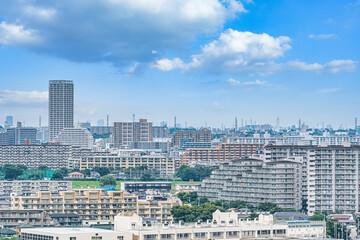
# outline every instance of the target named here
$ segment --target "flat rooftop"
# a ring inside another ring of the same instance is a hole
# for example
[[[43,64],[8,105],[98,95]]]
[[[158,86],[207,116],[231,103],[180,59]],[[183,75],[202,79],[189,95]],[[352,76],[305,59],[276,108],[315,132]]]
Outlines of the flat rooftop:
[[[115,231],[102,229],[96,228],[32,228],[30,229],[22,229],[22,232],[29,233],[42,234],[70,234],[89,233],[103,233],[118,232],[120,231]]]

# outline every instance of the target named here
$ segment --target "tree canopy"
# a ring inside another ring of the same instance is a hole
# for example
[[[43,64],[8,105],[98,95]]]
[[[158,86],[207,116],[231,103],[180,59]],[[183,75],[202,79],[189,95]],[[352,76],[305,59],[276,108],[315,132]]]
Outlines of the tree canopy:
[[[210,175],[213,169],[212,168],[204,167],[190,167],[186,165],[182,165],[177,171],[175,175],[175,177],[179,177],[180,178],[184,181],[190,181],[188,180],[198,181],[202,181],[202,180]]]
[[[99,183],[100,181],[100,185],[101,187],[110,186],[116,186],[117,183],[115,177],[114,177],[110,175],[106,175],[106,176],[101,177]]]

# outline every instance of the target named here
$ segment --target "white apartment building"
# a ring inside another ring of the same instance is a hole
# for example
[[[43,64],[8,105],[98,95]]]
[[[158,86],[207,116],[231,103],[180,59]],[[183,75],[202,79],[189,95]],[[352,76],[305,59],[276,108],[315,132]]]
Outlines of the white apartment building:
[[[0,145],[0,166],[4,166],[6,164],[18,165],[20,164],[25,165],[29,168],[36,168],[42,165],[46,165],[49,169],[58,169],[63,167],[67,167],[68,163],[68,159],[72,158],[72,147],[68,145]]]
[[[230,143],[246,143],[250,144],[259,143],[267,145],[267,144],[290,145],[308,145],[317,146],[321,144],[332,145],[342,145],[348,143],[352,145],[360,145],[360,136],[350,136],[332,135],[328,135],[318,136],[310,135],[307,133],[302,133],[299,135],[292,135],[280,137],[272,137],[266,133],[264,136],[242,137],[231,137],[226,139]]]
[[[54,139],[54,142],[57,142],[66,145],[70,145],[75,147],[79,147],[83,149],[92,149],[94,144],[94,139],[92,135],[87,128],[63,128],[59,133]]]
[[[115,217],[114,226],[114,231],[130,232],[137,240],[189,240],[194,239],[198,240],[217,239],[243,239],[266,238],[270,239],[279,238],[283,239],[313,237],[321,238],[325,237],[325,222],[297,221],[274,221],[273,216],[269,214],[260,214],[258,219],[243,221],[239,220],[237,212],[227,212],[223,213],[218,210],[213,213],[213,219],[206,222],[186,223],[181,222],[177,223],[169,222],[161,225],[157,224],[149,224],[136,214],[120,214]]]
[[[280,161],[294,157],[301,158],[303,163],[303,190],[302,192],[303,198],[307,199],[308,205],[308,214],[311,215],[317,212],[327,211],[354,212],[358,211],[359,207],[359,198],[360,194],[359,187],[360,183],[359,178],[359,172],[360,146],[351,146],[348,144],[344,146],[326,146],[328,145],[316,146],[284,145],[269,145],[265,147],[264,153],[266,161]]]
[[[302,166],[301,162],[285,160],[273,162],[268,162],[258,159],[240,159],[220,164],[218,169],[214,170],[208,178],[204,179],[198,190],[199,196],[206,197],[210,200],[225,200],[229,201],[238,200],[242,200],[255,205],[266,201],[276,203],[279,207],[289,209],[301,209],[301,200],[302,194],[301,190],[302,178]]]
[[[70,181],[0,181],[0,195],[5,196],[15,195],[18,196],[28,196],[32,194],[34,194],[41,191],[47,191],[55,194],[61,191],[68,191],[72,190],[72,182]]]
[[[325,238],[325,222],[312,221],[301,221],[281,222],[273,220],[273,216],[269,214],[261,214],[258,219],[245,221],[239,221],[237,213],[233,212],[222,213],[217,210],[213,215],[213,219],[204,223],[200,222],[194,223],[173,223],[153,224],[134,213],[123,213],[115,216],[114,227],[114,231],[95,228],[27,228],[21,229],[20,239],[25,240],[49,240],[53,239],[62,240],[99,240],[103,239],[110,240],[198,240],[217,239],[228,240],[239,239],[288,239],[321,238]]]
[[[50,80],[49,83],[49,109],[48,107],[49,113],[49,142],[53,142],[55,138],[60,132],[63,128],[72,128],[74,125],[74,86],[73,81],[69,80]]]

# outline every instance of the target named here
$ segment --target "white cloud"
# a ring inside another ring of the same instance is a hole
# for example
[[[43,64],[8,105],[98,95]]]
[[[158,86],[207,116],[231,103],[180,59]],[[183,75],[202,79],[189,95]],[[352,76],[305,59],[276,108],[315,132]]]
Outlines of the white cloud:
[[[1,22],[0,25],[0,44],[9,45],[26,45],[33,44],[39,41],[40,39],[37,35],[37,34],[35,30],[24,29],[24,26],[20,25],[13,24],[9,24],[6,22]]]
[[[310,34],[309,37],[310,39],[321,40],[326,39],[333,38],[337,36],[336,34],[317,34],[319,35]]]
[[[42,103],[46,103],[48,100],[48,92],[28,91],[18,91],[4,90],[0,90],[0,104],[25,104]]]
[[[341,71],[353,71],[356,67],[356,62],[352,60],[333,60],[329,62],[324,64],[314,63],[310,64],[296,60],[297,61],[291,61],[287,63],[283,64],[283,69],[297,70],[308,71],[324,72],[337,73]]]
[[[54,17],[55,13],[56,15],[56,10],[53,8],[44,8],[27,5],[29,6],[25,6],[24,11],[25,14],[31,17],[33,17],[45,20],[49,20]]]
[[[180,59],[175,60],[179,63],[181,61],[182,63],[172,67],[180,68],[184,71],[189,71],[201,67],[212,72],[245,72],[260,69],[273,65],[272,63],[273,59],[283,56],[286,51],[291,48],[289,44],[290,38],[282,36],[276,38],[264,33],[262,34],[256,34],[249,32],[240,32],[236,30],[228,29],[220,35],[219,39],[215,40],[204,46],[202,48],[199,54],[192,56],[191,62],[184,64]],[[162,62],[171,62],[174,60],[165,59],[161,59]],[[154,65],[160,70],[163,69],[158,65]],[[166,69],[169,71],[170,67]]]
[[[120,68],[127,68],[137,62],[147,64],[152,62],[159,57],[152,50],[162,53],[169,49],[177,51],[187,49],[189,42],[194,40],[200,34],[215,33],[222,28],[227,20],[233,18],[237,13],[246,12],[241,1],[232,0],[108,0],[77,1],[69,0],[50,0],[44,1],[40,0],[24,1],[2,0],[0,7],[0,16],[7,21],[6,25],[12,26],[12,31],[0,32],[1,43],[7,45],[24,45],[29,47],[27,43],[36,39],[34,36],[41,36],[42,43],[30,49],[35,51],[78,62],[109,62]],[[14,40],[20,38],[25,40]]]
[[[257,79],[255,81],[241,82],[232,78],[229,78],[226,82],[233,86],[253,86],[257,85],[259,86],[264,85],[268,82],[266,81],[261,81]]]
[[[200,53],[193,55],[190,62],[186,63],[182,60],[178,58],[170,59],[164,58],[158,61],[152,66],[162,71],[170,71],[174,69],[180,69],[184,72],[195,70],[203,70],[207,72],[220,73],[242,73],[266,75],[281,71],[290,70],[325,72],[335,73],[341,71],[353,71],[356,67],[356,62],[349,60],[334,60],[325,64],[313,63],[307,63],[296,60],[283,63],[276,63],[275,61],[283,56],[287,50],[291,49],[290,42],[290,38],[286,36],[274,37],[267,34],[257,34],[249,32],[241,32],[229,29],[220,35],[219,39],[211,42],[202,47]]]
[[[171,60],[169,59],[163,59],[157,60],[153,66],[154,67],[164,72],[170,71],[176,69],[182,69],[185,67],[183,61],[179,58],[175,58]]]
[[[320,89],[315,92],[319,94],[324,94],[337,92],[343,90],[340,88],[327,88],[325,89]]]

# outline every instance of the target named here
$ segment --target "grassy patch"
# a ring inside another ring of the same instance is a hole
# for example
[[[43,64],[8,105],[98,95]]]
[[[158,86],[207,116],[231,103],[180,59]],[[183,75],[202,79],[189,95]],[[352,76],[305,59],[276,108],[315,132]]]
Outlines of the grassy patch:
[[[72,183],[72,187],[73,189],[77,189],[84,188],[84,189],[89,188],[87,187],[94,188],[99,187],[99,182],[97,181],[73,181]],[[183,181],[172,181],[172,189],[175,189],[175,184],[184,184],[189,182]],[[116,190],[120,190],[120,183],[125,181],[117,181],[117,183]],[[202,182],[195,182],[193,183],[199,184]],[[137,182],[135,181],[126,181],[128,182]]]

